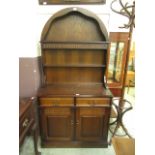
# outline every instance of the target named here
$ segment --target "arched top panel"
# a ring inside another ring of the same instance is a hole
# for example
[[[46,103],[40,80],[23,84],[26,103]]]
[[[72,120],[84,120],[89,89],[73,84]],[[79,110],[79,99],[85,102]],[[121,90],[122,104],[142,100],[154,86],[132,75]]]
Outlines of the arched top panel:
[[[87,10],[80,8],[66,8],[68,9],[64,9],[58,12],[51,17],[45,25],[42,32],[41,38],[41,42],[97,42],[108,41],[108,34],[106,29],[102,21],[93,13]]]

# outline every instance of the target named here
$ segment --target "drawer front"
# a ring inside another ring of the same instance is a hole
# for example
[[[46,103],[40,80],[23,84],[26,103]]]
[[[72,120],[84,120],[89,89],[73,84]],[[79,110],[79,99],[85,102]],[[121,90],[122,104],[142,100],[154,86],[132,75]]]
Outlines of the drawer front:
[[[107,108],[102,108],[98,107],[94,108],[88,108],[90,107],[86,108],[78,108],[78,112],[80,116],[87,116],[85,117],[90,116],[95,116],[93,117],[97,116],[101,116],[105,114],[105,109]]]
[[[52,107],[50,106],[55,107],[61,106],[59,107],[64,106],[73,106],[74,104],[74,99],[72,98],[41,98],[39,99],[40,103],[40,106],[49,106]]]
[[[63,107],[59,108],[55,107],[56,108],[50,107],[46,107],[48,108],[41,108],[42,112],[43,115],[47,116],[54,115],[58,116],[59,115],[65,116],[66,115],[70,115],[71,113],[71,109],[67,107]]]
[[[34,121],[33,117],[32,117],[30,109],[28,109],[23,115],[20,119],[19,124],[20,122],[20,126],[19,133],[20,135],[24,133],[25,131],[26,129],[27,131],[29,127],[30,129],[30,127]]]
[[[107,107],[105,106],[110,106],[110,99],[108,98],[77,98],[77,103],[76,101],[77,106],[91,106],[89,107],[93,106],[91,107],[96,106],[102,106]]]

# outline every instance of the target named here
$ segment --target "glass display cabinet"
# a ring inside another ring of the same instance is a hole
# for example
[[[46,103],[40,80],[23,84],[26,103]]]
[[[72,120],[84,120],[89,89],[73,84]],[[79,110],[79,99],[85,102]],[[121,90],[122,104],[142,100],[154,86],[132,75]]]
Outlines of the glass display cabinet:
[[[108,55],[108,68],[106,76],[107,76],[107,83],[110,89],[115,97],[120,97],[122,94],[123,82],[125,66],[126,57],[127,47],[129,33],[127,32],[111,32],[110,35],[110,42],[111,42],[109,46]]]

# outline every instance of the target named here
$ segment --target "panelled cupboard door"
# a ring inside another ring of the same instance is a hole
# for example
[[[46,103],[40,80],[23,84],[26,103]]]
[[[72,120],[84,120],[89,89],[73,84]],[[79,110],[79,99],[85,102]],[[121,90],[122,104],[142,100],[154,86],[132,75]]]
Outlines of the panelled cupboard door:
[[[46,140],[59,141],[71,141],[73,136],[73,116],[72,112],[71,107],[49,107],[47,108],[41,108],[41,113],[40,118],[41,116],[42,139]]]
[[[78,109],[77,107],[76,120],[76,124],[77,128],[76,133],[76,137],[78,141],[97,141],[102,141],[107,138],[107,123],[108,119],[106,114],[107,108],[87,107],[79,107]]]

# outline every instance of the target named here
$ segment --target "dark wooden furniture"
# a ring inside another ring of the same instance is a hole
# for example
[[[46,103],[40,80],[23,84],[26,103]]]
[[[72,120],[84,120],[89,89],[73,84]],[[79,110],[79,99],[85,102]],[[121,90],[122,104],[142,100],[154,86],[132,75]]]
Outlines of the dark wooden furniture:
[[[116,155],[135,155],[135,139],[131,138],[119,138],[117,137],[116,139],[116,137],[112,139],[112,142]]]
[[[60,4],[64,4],[62,5],[67,4],[65,5],[71,4],[75,4],[73,5],[78,4],[105,4],[106,2],[106,0],[38,0],[40,5],[49,5]]]
[[[106,65],[108,42],[108,37],[106,29],[103,23],[92,13],[84,9],[78,8],[69,8],[60,11],[50,18],[46,24],[42,32],[41,42],[42,52],[42,66],[43,70],[42,77],[42,86],[38,93],[39,101],[40,121],[41,139],[43,147],[107,147],[108,128],[111,106],[112,95],[108,88],[106,87],[104,77],[106,69]]]
[[[126,58],[129,33],[127,32],[110,32],[110,39],[111,43],[109,44],[108,55],[108,69],[106,73],[107,79],[107,83],[109,87],[109,88],[115,97],[121,97],[123,94],[123,81],[125,74],[125,66]]]
[[[34,109],[33,100],[35,98],[20,98],[19,101],[20,105],[19,103],[19,145],[21,146],[24,140],[28,133],[32,133],[33,135],[34,145],[35,151],[35,155],[42,155],[40,154],[42,153],[38,152],[37,145],[37,141],[38,137],[37,132],[37,125],[34,113]]]

